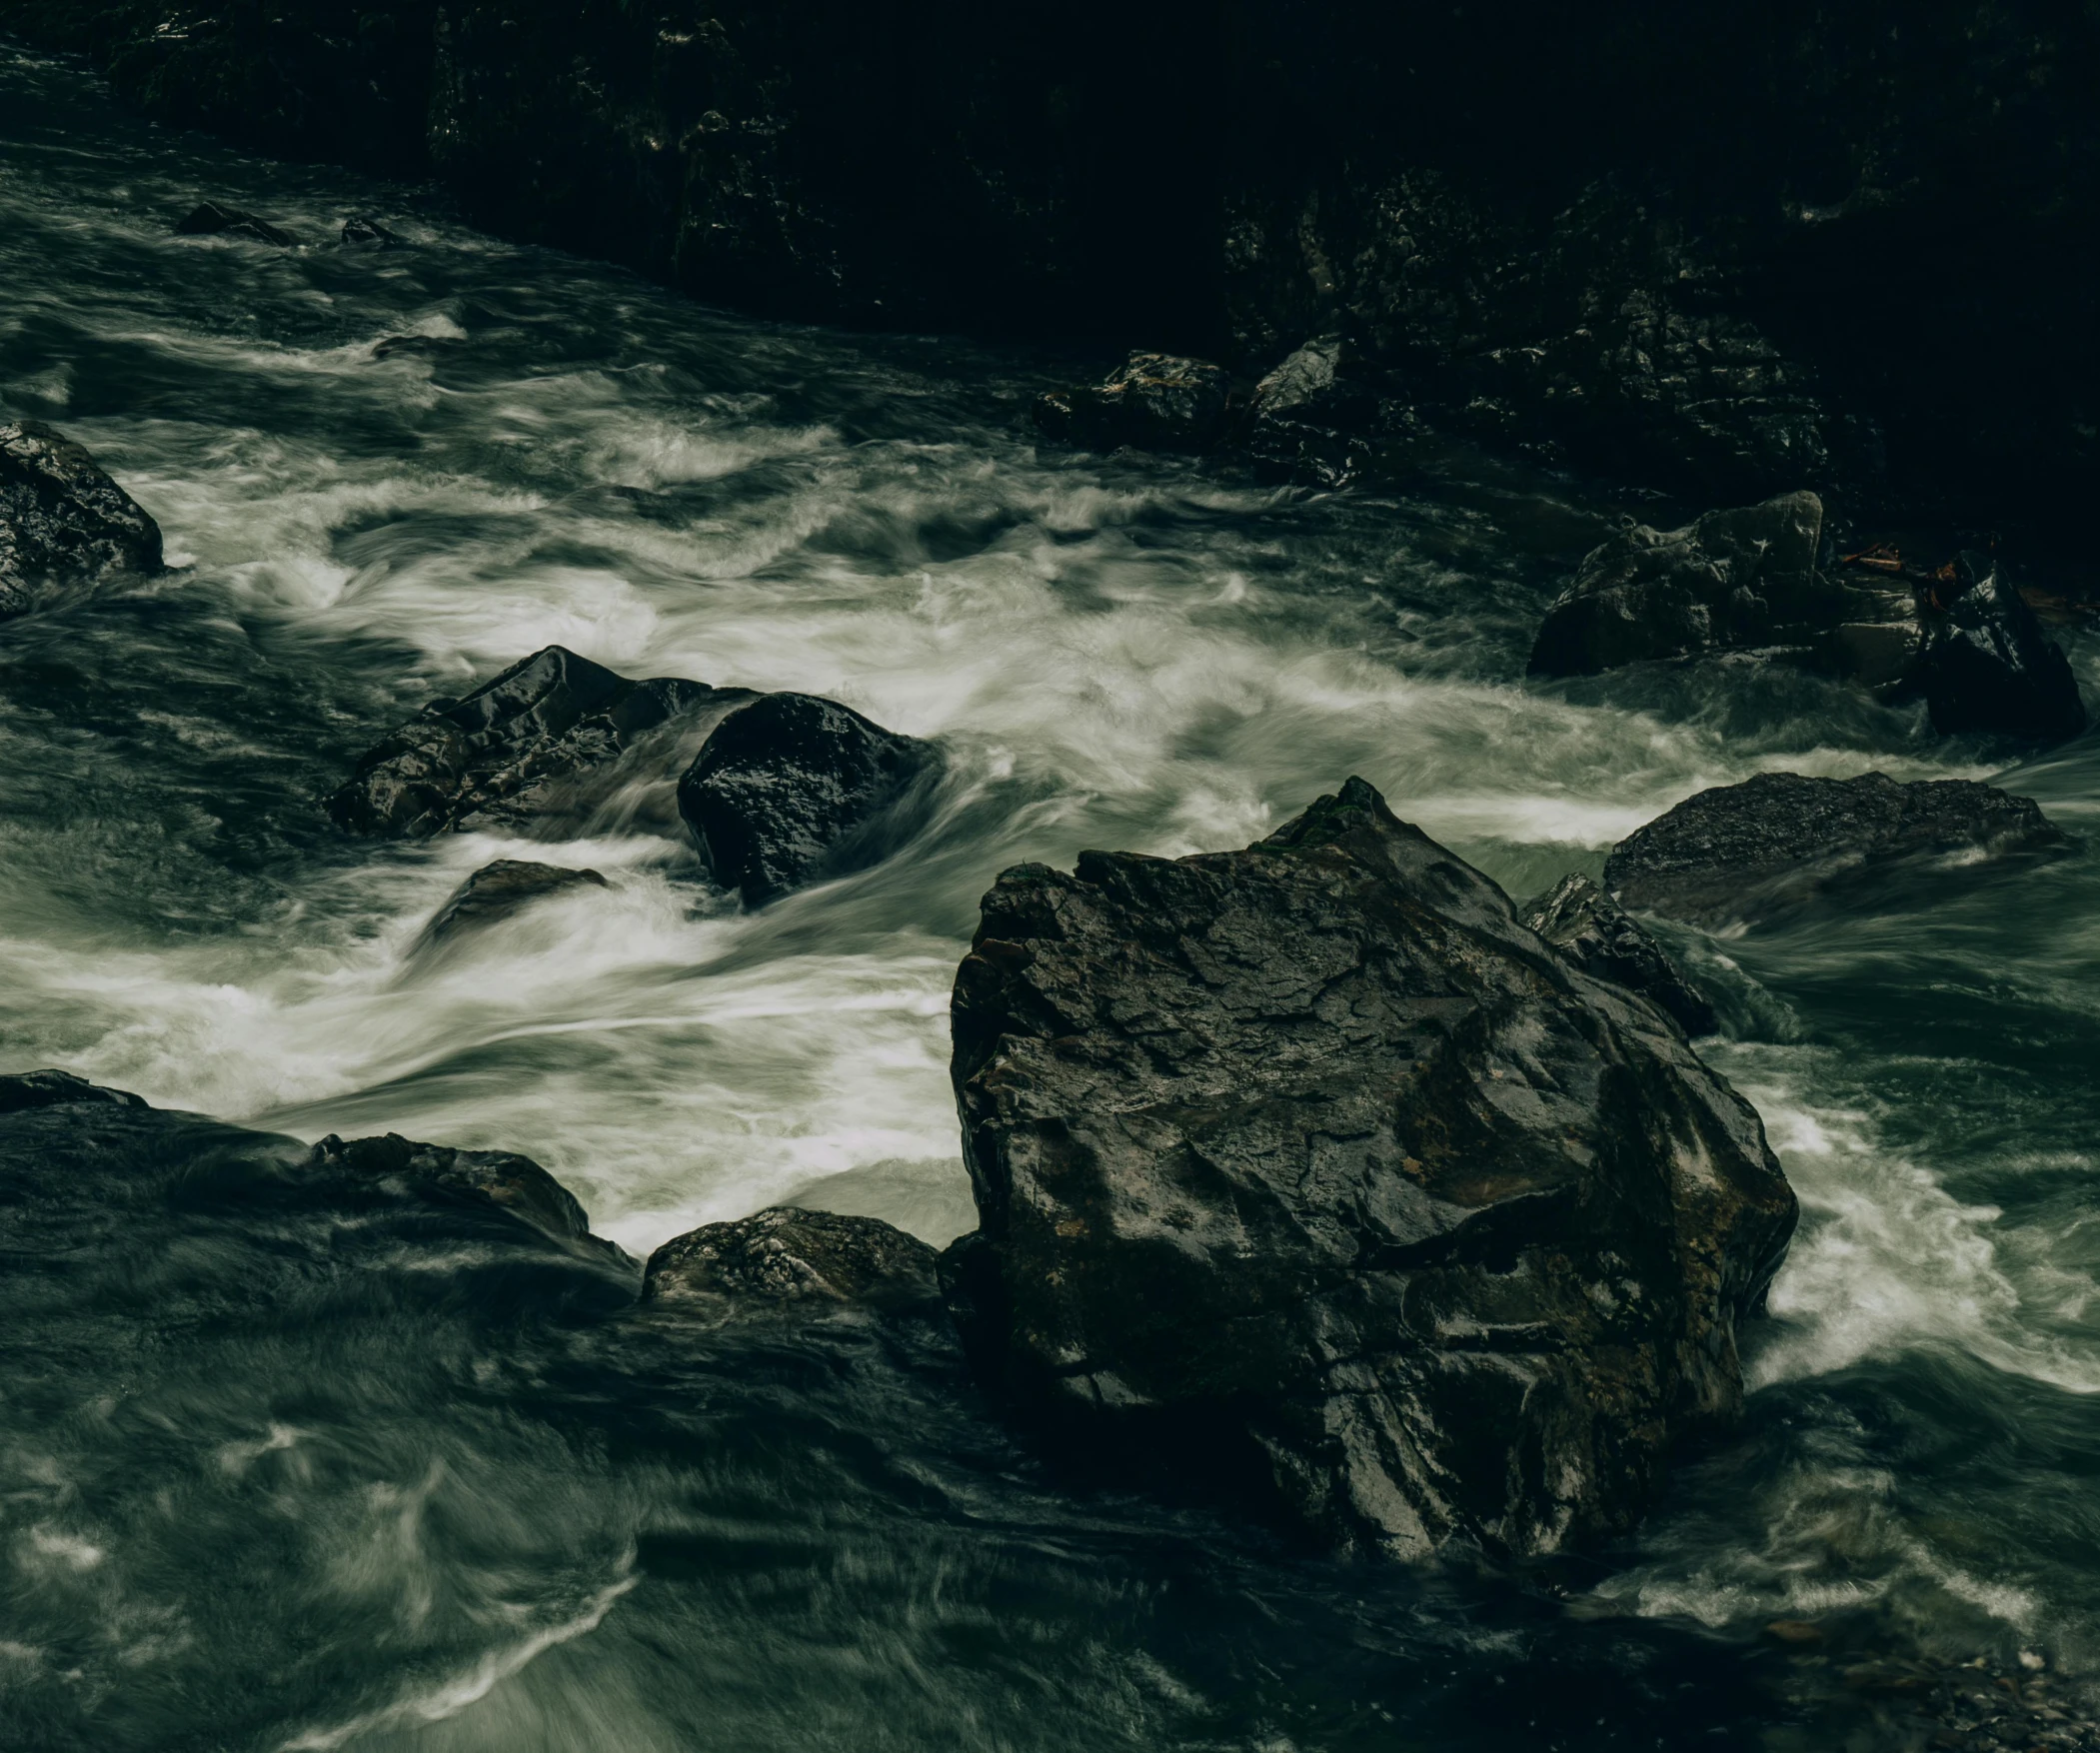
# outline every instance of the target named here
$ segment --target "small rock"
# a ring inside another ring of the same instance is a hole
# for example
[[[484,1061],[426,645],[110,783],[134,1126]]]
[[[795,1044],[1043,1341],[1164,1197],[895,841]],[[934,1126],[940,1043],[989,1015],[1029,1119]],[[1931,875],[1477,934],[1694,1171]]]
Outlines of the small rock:
[[[294,235],[256,215],[207,201],[197,206],[176,225],[175,230],[179,235],[228,235],[279,247],[295,247],[299,241]]]
[[[1149,352],[1135,352],[1100,385],[1047,393],[1035,404],[1034,417],[1039,428],[1053,439],[1097,450],[1122,446],[1165,451],[1202,451],[1222,436],[1230,410],[1229,380],[1222,370],[1209,362]]]
[[[1306,343],[1257,383],[1250,402],[1247,443],[1256,464],[1269,473],[1322,486],[1340,487],[1361,473],[1370,456],[1364,435],[1378,415],[1378,399],[1370,389],[1346,376],[1347,350],[1339,337],[1327,337]]]
[[[1825,1639],[1822,1629],[1813,1622],[1795,1619],[1779,1619],[1766,1625],[1765,1632],[1779,1642],[1795,1646],[1809,1646],[1819,1644]]]
[[[1712,1007],[1688,983],[1655,939],[1585,876],[1570,875],[1551,890],[1518,908],[1524,923],[1560,950],[1570,961],[1596,977],[1611,980],[1654,1001],[1692,1037],[1714,1033],[1719,1025]]]
[[[0,1115],[71,1103],[99,1103],[142,1109],[150,1105],[134,1094],[99,1086],[61,1069],[45,1069],[0,1077]]]
[[[551,804],[562,782],[612,764],[642,737],[677,717],[734,706],[752,698],[747,690],[717,690],[679,679],[632,681],[554,645],[520,662],[458,701],[437,701],[361,759],[351,779],[328,800],[329,813],[341,827],[363,834],[425,837],[445,830],[524,822]]]
[[[348,1141],[332,1134],[315,1143],[307,1162],[314,1168],[343,1172],[359,1180],[394,1184],[399,1188],[452,1201],[489,1206],[557,1240],[623,1258],[613,1245],[591,1234],[586,1210],[564,1185],[532,1159],[512,1152],[466,1150],[412,1141],[391,1133]]]
[[[785,693],[765,696],[722,719],[679,786],[679,808],[718,883],[739,889],[746,903],[754,906],[825,876],[841,875],[879,862],[911,824],[901,805],[939,766],[939,752],[930,744],[886,730],[845,706],[822,698]]]
[[[367,216],[356,216],[345,222],[341,229],[340,240],[344,246],[385,249],[403,246],[406,240],[386,227],[377,220]]]
[[[2088,719],[2067,659],[1990,556],[1970,552],[1958,557],[1951,601],[1923,612],[1923,645],[1911,671],[1911,685],[1926,700],[1934,729],[1942,734],[1969,732],[1997,733],[2048,742],[2063,741],[2083,731]]]
[[[1701,792],[1615,846],[1606,863],[1603,886],[1623,904],[1710,927],[1769,919],[1903,864],[1942,858],[1970,863],[2059,850],[2068,843],[2032,802],[1972,781],[1899,782],[1872,772],[1845,782],[1766,773],[1742,784]]]
[[[106,473],[83,447],[41,422],[0,423],[0,618],[34,609],[46,587],[91,582],[119,570],[148,576],[163,570],[161,534],[153,519]]]
[[[652,1254],[646,1266],[642,1296],[645,1302],[701,1304],[722,1309],[741,1303],[857,1304],[886,1310],[938,1301],[937,1255],[922,1241],[877,1218],[775,1206],[739,1221],[708,1224],[667,1242]]]
[[[1686,528],[1665,532],[1637,525],[1589,553],[1570,587],[1549,610],[1529,659],[1530,674],[1557,677],[1593,674],[1629,663],[1810,641],[1842,618],[1840,592],[1816,572],[1824,509],[1816,494],[1800,491],[1752,507],[1709,513]]]
[[[597,870],[564,868],[523,861],[499,860],[474,873],[447,901],[427,926],[426,940],[438,943],[514,915],[534,899],[581,886],[610,886]]]

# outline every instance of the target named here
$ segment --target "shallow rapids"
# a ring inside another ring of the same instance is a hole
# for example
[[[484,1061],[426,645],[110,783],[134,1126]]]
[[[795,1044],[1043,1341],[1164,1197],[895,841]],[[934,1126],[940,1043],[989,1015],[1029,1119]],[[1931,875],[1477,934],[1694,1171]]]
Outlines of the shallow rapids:
[[[583,1322],[611,1291],[557,1287],[551,1315],[488,1261],[404,1241],[329,1290],[214,1211],[184,1217],[193,1273],[164,1296],[78,1295],[10,1258],[0,1388],[0,1724],[22,1748],[641,1749],[1825,1745],[1821,1657],[1773,1650],[1769,1621],[1838,1616],[1869,1643],[2100,1670],[2100,735],[2027,764],[1815,678],[1730,662],[1541,688],[1521,676],[1539,611],[1617,518],[1693,511],[1451,452],[1403,495],[1308,496],[1209,463],[1039,450],[1026,407],[1068,363],[941,339],[855,337],[725,317],[609,269],[464,231],[420,192],[251,159],[121,117],[78,70],[0,49],[0,418],[44,418],[87,445],[163,526],[173,573],[0,626],[0,1070],[55,1064],[154,1101],[300,1139],[379,1132],[528,1152],[578,1192],[599,1230],[638,1254],[688,1227],[790,1199],[888,1218],[939,1244],[974,1224],[946,1067],[948,985],[996,872],[1100,846],[1169,854],[1246,845],[1349,776],[1524,896],[1695,791],[1762,771],[2004,779],[2089,844],[2039,871],[1729,939],[1671,934],[1728,1019],[1709,1056],[1757,1103],[1804,1205],[1804,1226],[1746,1356],[1754,1393],[1740,1439],[1690,1459],[1638,1539],[1543,1583],[1414,1578],[1308,1563],[1253,1532],[1049,1482],[969,1400],[937,1340],[846,1335],[821,1357],[687,1355]],[[658,791],[593,839],[354,843],[318,807],[362,751],[416,710],[553,641],[627,674],[826,694],[947,750],[950,771],[930,826],[892,862],[748,914],[710,886]],[[470,871],[506,856],[596,868],[610,878],[435,954],[422,927]],[[53,1186],[41,1207],[104,1290],[167,1237],[88,1219],[91,1189]],[[202,197],[260,211],[306,240],[296,251],[170,231]],[[353,213],[378,212],[408,246],[360,252],[332,241]],[[2100,703],[2100,641],[2064,633],[2088,701]]]

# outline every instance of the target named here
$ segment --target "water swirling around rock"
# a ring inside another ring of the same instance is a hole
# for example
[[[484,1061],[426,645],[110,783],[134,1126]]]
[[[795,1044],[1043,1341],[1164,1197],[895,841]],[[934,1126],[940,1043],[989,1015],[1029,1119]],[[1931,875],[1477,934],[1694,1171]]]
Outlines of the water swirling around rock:
[[[1704,1052],[1759,1104],[1805,1215],[1745,1364],[1754,1389],[1739,1437],[1690,1459],[1640,1534],[1590,1563],[1511,1585],[1319,1564],[1206,1514],[1050,1480],[971,1398],[939,1333],[842,1322],[792,1346],[605,1318],[631,1291],[431,1225],[406,1232],[306,1200],[280,1173],[297,1140],[386,1132],[534,1155],[629,1249],[790,1199],[884,1216],[938,1243],[972,1222],[946,1065],[948,985],[998,870],[1102,846],[1169,854],[1244,845],[1353,772],[1516,894],[1532,894],[1695,790],[1767,770],[1977,779],[2012,757],[1811,678],[1723,663],[1525,686],[1538,615],[1624,504],[1456,451],[1406,495],[1282,495],[1215,465],[1038,451],[1025,410],[1069,365],[937,340],[862,338],[723,318],[609,270],[465,233],[406,190],[247,159],[121,119],[74,69],[17,56],[0,69],[0,418],[46,419],[86,444],[163,526],[171,573],[58,603],[0,629],[0,1064],[63,1066],[215,1119],[97,1179],[17,1151],[0,1360],[0,1742],[40,1747],[1305,1747],[1761,1744],[1816,1689],[1812,1668],[1759,1640],[1769,1620],[1821,1619],[1829,1639],[2092,1669],[2100,1647],[2090,1460],[2100,1433],[2094,1174],[2100,1136],[2100,866],[2091,852],[1882,911],[1865,901],[1723,940],[1671,933],[1720,1004],[1726,1036]],[[906,854],[749,913],[715,889],[657,799],[583,842],[471,833],[411,846],[350,841],[320,808],[363,751],[421,707],[556,641],[626,674],[825,695],[948,751],[947,778]],[[434,956],[424,926],[468,873],[503,857],[604,873]],[[2100,747],[2090,735],[2003,781],[2090,839]],[[265,215],[303,245],[172,233],[202,198]],[[344,217],[376,210],[407,243],[381,252],[328,247]]]

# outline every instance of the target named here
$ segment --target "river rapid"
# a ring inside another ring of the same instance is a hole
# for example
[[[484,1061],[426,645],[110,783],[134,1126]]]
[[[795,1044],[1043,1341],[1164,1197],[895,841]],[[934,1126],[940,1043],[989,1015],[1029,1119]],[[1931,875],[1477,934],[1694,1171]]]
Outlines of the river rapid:
[[[1762,771],[2002,779],[2088,843],[2045,868],[1725,939],[1670,933],[1727,1015],[1709,1055],[1759,1106],[1805,1214],[1746,1361],[1753,1390],[1739,1435],[1687,1459],[1641,1533],[1615,1550],[1519,1579],[1317,1562],[1212,1512],[1052,1477],[974,1400],[941,1336],[843,1327],[807,1347],[678,1345],[470,1257],[427,1252],[315,1275],[238,1226],[166,1233],[113,1187],[52,1192],[97,1294],[0,1255],[0,1745],[25,1749],[1246,1749],[1907,1745],[1812,1647],[1776,1645],[1770,1621],[1819,1619],[1861,1648],[2047,1662],[2075,1692],[2100,1651],[2100,736],[2028,762],[1813,678],[1724,662],[1541,687],[1522,680],[1530,633],[1575,561],[1621,518],[1696,511],[1450,451],[1399,495],[1279,491],[1218,463],[1039,450],[1026,411],[1070,362],[942,339],[849,336],[722,316],[608,268],[470,233],[423,192],[249,158],[125,118],[78,69],[0,48],[0,418],[45,418],[86,444],[163,526],[173,571],[0,626],[0,1069],[57,1065],[171,1106],[302,1139],[382,1133],[530,1153],[579,1194],[599,1231],[639,1254],[690,1226],[790,1200],[885,1217],[939,1245],[974,1224],[947,1070],[947,992],[983,891],[1003,866],[1108,846],[1168,855],[1246,845],[1352,774],[1521,897],[1688,795]],[[551,844],[478,833],[401,846],[344,837],[319,802],[394,724],[555,641],[626,674],[825,694],[947,749],[951,771],[929,827],[895,860],[749,914],[709,886],[690,845],[643,814],[625,834]],[[465,875],[501,856],[594,867],[610,878],[434,958],[418,936]],[[307,241],[295,250],[170,233],[201,198],[259,210]],[[380,214],[407,247],[353,252],[332,241],[354,212]],[[2100,702],[2100,641],[2066,633],[2088,702]]]

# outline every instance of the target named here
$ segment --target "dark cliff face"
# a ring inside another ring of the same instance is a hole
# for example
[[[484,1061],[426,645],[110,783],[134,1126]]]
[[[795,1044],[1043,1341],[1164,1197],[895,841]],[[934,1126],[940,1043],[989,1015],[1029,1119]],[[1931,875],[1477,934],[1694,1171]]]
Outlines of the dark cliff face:
[[[401,0],[304,6],[0,0],[0,25],[96,54],[124,94],[170,120],[214,126],[269,148],[440,173],[480,224],[626,262],[709,300],[820,321],[1078,337],[1212,354],[1257,372],[1314,334],[1352,334],[1372,375],[1449,427],[1691,494],[1748,496],[1806,486],[1985,521],[2047,508],[2100,462],[2100,314],[2085,256],[2100,200],[2100,12],[2079,0],[1791,0],[1731,13],[1639,0],[1601,19],[1527,1],[1381,11],[1330,1],[983,9],[948,0]]]

